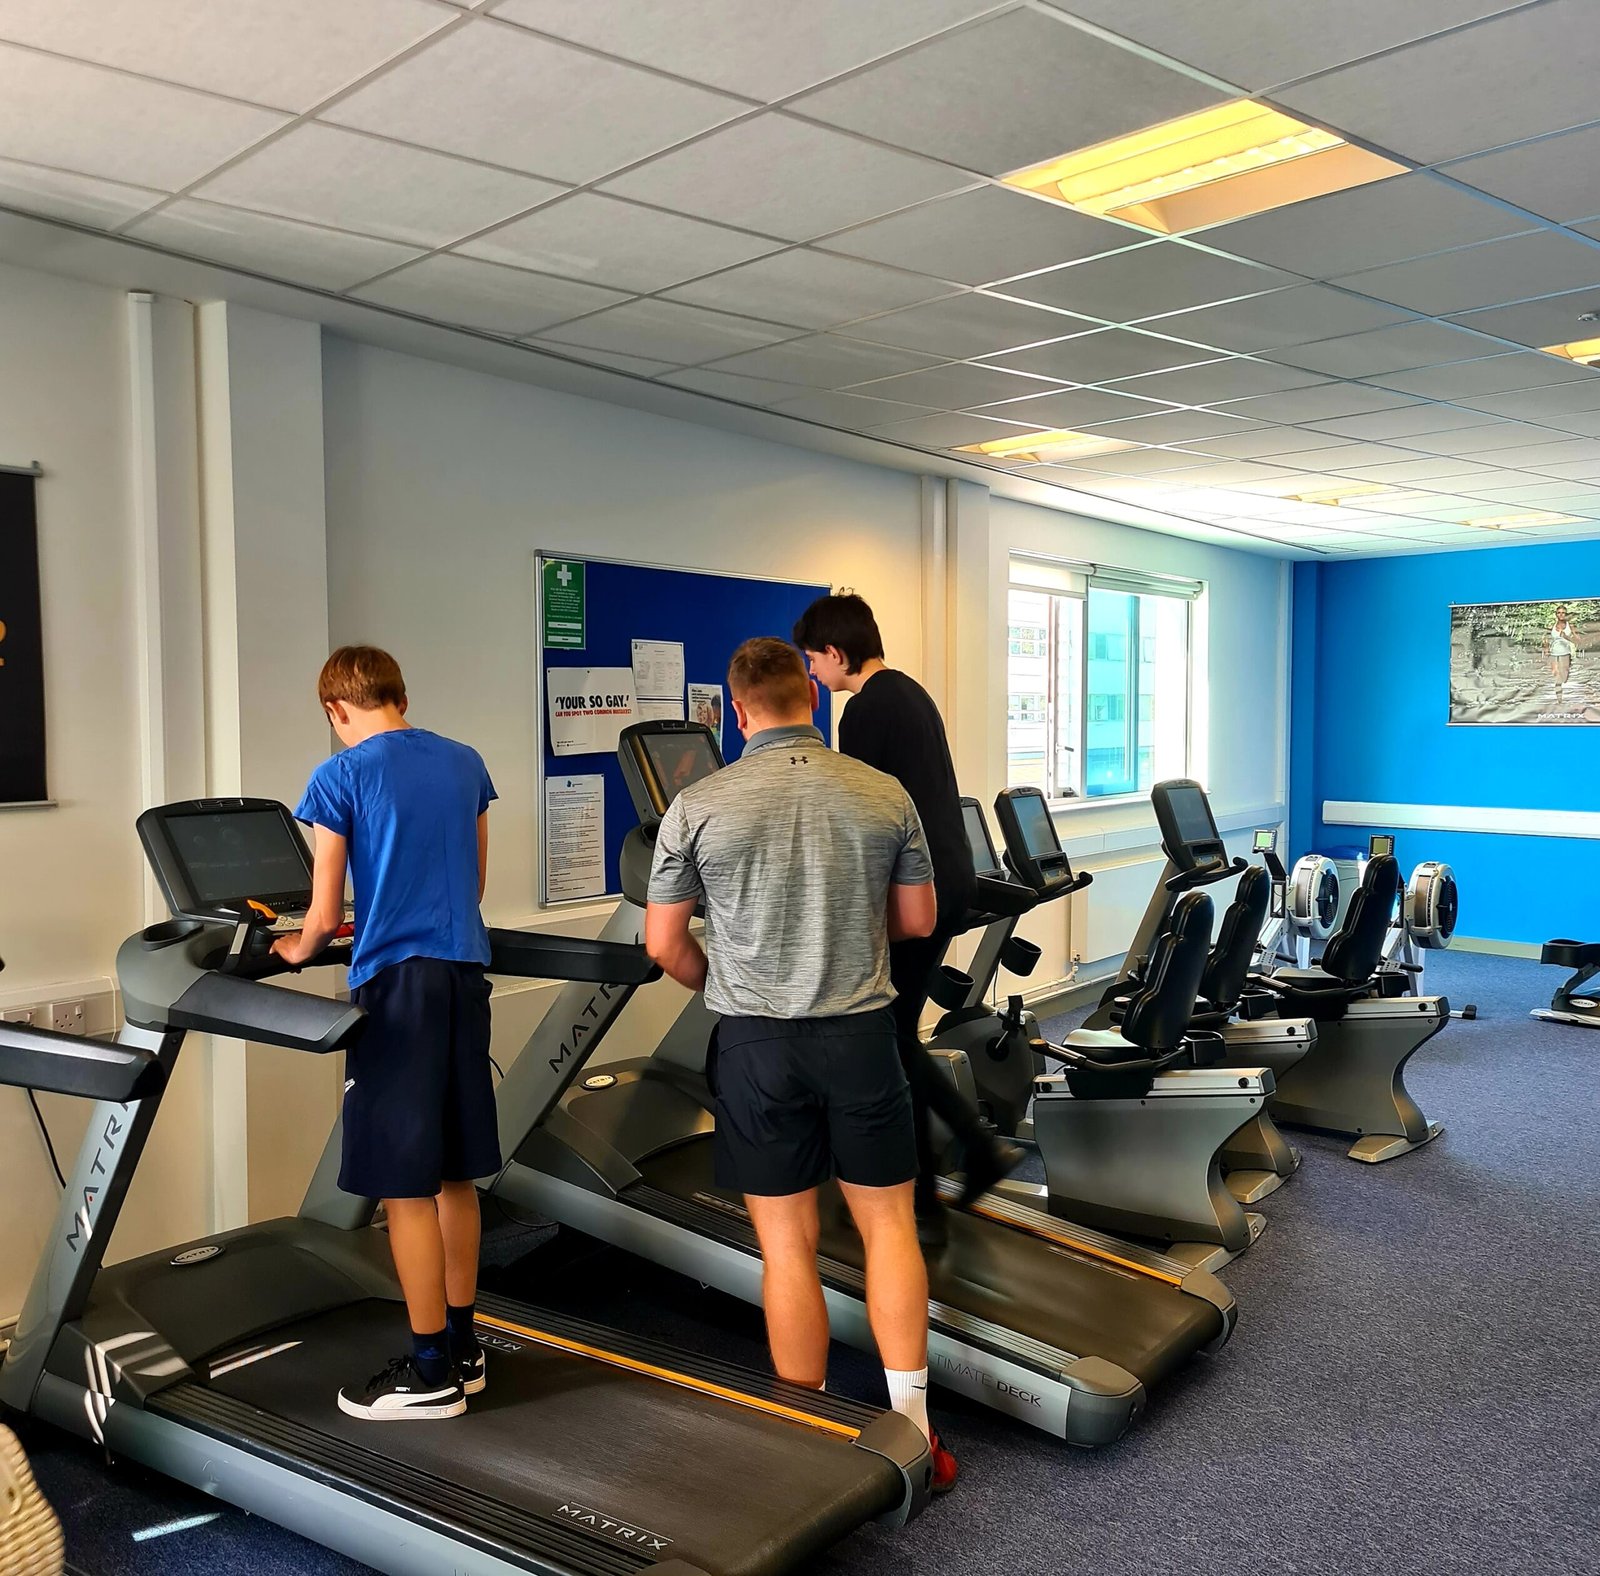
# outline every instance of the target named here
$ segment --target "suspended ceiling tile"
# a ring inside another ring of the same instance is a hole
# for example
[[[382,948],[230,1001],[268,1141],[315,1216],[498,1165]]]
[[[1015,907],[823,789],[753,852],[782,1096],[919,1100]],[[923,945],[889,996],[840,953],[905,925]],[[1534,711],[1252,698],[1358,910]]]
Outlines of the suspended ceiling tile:
[[[973,285],[977,285],[1135,245],[1147,239],[1146,233],[1076,212],[1054,202],[994,186],[986,186],[931,201],[831,237],[822,243],[826,249]]]
[[[1351,466],[1401,460],[1409,452],[1396,446],[1347,439],[1342,446],[1335,448],[1308,447],[1302,451],[1282,452],[1272,457],[1272,463],[1300,469],[1314,468],[1320,471],[1344,473]]]
[[[496,17],[763,102],[785,97],[990,10],[995,0],[814,0],[777,10],[745,0],[654,0],[642,7],[637,0],[501,0]]]
[[[430,247],[443,245],[548,201],[565,189],[551,183],[315,123],[302,124],[198,187],[195,195],[220,202]]]
[[[134,73],[298,113],[383,64],[386,60],[451,21],[451,14],[421,0],[253,0],[250,5],[206,6],[187,0],[7,0],[0,8],[0,38]]]
[[[1586,123],[1595,118],[1593,86],[1600,60],[1600,28],[1596,28],[1592,0],[1550,0],[1332,72],[1275,95],[1285,105],[1420,163],[1433,163]]]
[[[950,449],[1016,435],[1025,429],[1016,424],[987,419],[977,415],[940,414],[885,425],[874,430],[874,436],[930,449]]]
[[[201,201],[182,199],[131,226],[125,234],[175,252],[324,289],[344,290],[420,256],[416,248]]]
[[[1600,503],[1600,494],[1591,489],[1574,492],[1575,485],[1571,480],[1526,480],[1522,485],[1493,488],[1473,489],[1474,495],[1483,497],[1491,501],[1536,504],[1541,508],[1565,509],[1569,505],[1577,505],[1586,508]]]
[[[1554,478],[1562,478],[1577,482],[1589,483],[1600,479],[1600,460],[1586,460],[1569,463],[1540,463],[1539,474]]]
[[[673,370],[672,363],[615,353],[590,350],[578,350],[568,346],[547,345],[533,339],[528,345],[543,354],[556,354],[570,360],[645,377],[656,378]]]
[[[1084,425],[1152,414],[1168,409],[1149,401],[1107,390],[1081,388],[1064,390],[983,407],[984,414],[1024,423],[1039,428],[1074,430]]]
[[[1423,397],[1456,400],[1469,396],[1511,391],[1600,376],[1561,358],[1525,352],[1513,352],[1470,361],[1371,376],[1369,380],[1384,387]]]
[[[1536,348],[1595,337],[1595,324],[1583,322],[1583,314],[1600,310],[1600,285],[1535,300],[1529,300],[1461,315],[1455,318],[1463,327]]]
[[[1250,352],[1346,336],[1404,321],[1411,315],[1396,308],[1350,295],[1325,285],[1309,284],[1239,301],[1233,301],[1163,317],[1148,324],[1153,330],[1230,350]]]
[[[714,312],[685,304],[641,298],[548,331],[545,337],[555,341],[630,354],[640,354],[682,364],[710,361],[793,336],[792,328]]]
[[[448,254],[424,259],[354,293],[356,297],[440,321],[510,336],[528,336],[556,323],[627,300],[622,293]]]
[[[101,229],[116,227],[163,200],[165,194],[156,190],[0,159],[0,206],[19,208],[30,214],[63,219]]]
[[[701,367],[666,373],[658,379],[663,383],[746,404],[766,406],[774,405],[795,399],[803,390],[802,385],[744,376],[707,367]],[[576,354],[589,354],[585,352],[569,352]]]
[[[952,363],[852,385],[853,393],[920,404],[944,410],[957,410],[1039,394],[1060,386],[1053,382],[965,362]]]
[[[324,120],[572,184],[590,181],[749,111],[744,102],[549,41],[490,20],[479,20],[450,32],[321,113]]]
[[[1291,469],[1245,461],[1225,461],[1212,464],[1194,464],[1195,456],[1187,456],[1185,468],[1168,472],[1168,480],[1190,486],[1244,488],[1255,486],[1273,490],[1276,496],[1293,492],[1299,483],[1299,473]]]
[[[1295,275],[1229,258],[1220,257],[1176,241],[1158,241],[1144,246],[1010,281],[996,287],[1011,296],[1065,309],[1110,322],[1124,323],[1186,308],[1281,289],[1297,282]]]
[[[589,192],[579,192],[462,244],[457,250],[468,255],[626,290],[649,292],[778,250],[780,242]]]
[[[1600,218],[1594,218],[1581,223],[1574,224],[1570,227],[1585,235],[1595,239],[1600,239]]]
[[[718,371],[821,388],[834,388],[937,364],[941,358],[914,351],[827,334],[799,337],[769,348],[739,354],[717,363]]]
[[[0,148],[9,158],[164,191],[182,188],[288,122],[287,115],[0,43]]]
[[[1493,414],[1536,421],[1551,417],[1600,409],[1600,379],[1591,378],[1544,387],[1466,398],[1461,403]]]
[[[1591,411],[1562,413],[1557,415],[1546,415],[1542,419],[1550,428],[1571,434],[1600,437],[1600,409]]]
[[[1400,484],[1418,483],[1442,480],[1460,475],[1494,474],[1489,469],[1480,467],[1464,470],[1462,462],[1449,456],[1419,457],[1406,460],[1346,467],[1352,473],[1373,481]]]
[[[1544,472],[1550,465],[1567,464],[1600,464],[1600,441],[1581,438],[1567,438],[1545,443],[1521,446],[1494,451],[1496,463],[1517,468]]]
[[[897,311],[849,326],[852,337],[897,345],[957,359],[990,358],[1015,348],[1057,338],[1092,326],[1082,318],[979,293],[970,293]]]
[[[1074,461],[1075,467],[1088,471],[1133,476],[1160,476],[1163,482],[1168,482],[1171,474],[1192,468],[1196,462],[1196,456],[1174,450],[1152,447],[1096,456],[1084,456]]]
[[[1503,198],[1523,209],[1563,223],[1600,213],[1600,126],[1591,126],[1452,164],[1443,172],[1453,179]]]
[[[1457,246],[1513,234],[1533,228],[1533,222],[1424,172],[1389,178],[1207,230],[1197,237],[1209,246],[1317,279],[1379,266]]]
[[[1275,360],[1340,377],[1366,377],[1396,370],[1411,369],[1478,355],[1495,348],[1495,342],[1448,324],[1421,321],[1404,323],[1359,334],[1292,347],[1271,353]]]
[[[824,328],[956,292],[954,287],[918,274],[796,247],[669,290],[667,298],[809,328]]]
[[[1281,454],[1295,453],[1298,458],[1309,440],[1319,440],[1329,448],[1337,448],[1343,440],[1290,427],[1274,426],[1254,427],[1247,421],[1243,432],[1190,441],[1185,447],[1222,458],[1252,459],[1274,457]]]
[[[1215,351],[1139,331],[1108,328],[996,358],[998,365],[1078,383],[1098,383],[1133,377],[1139,374],[1217,360]]]
[[[1495,418],[1485,413],[1435,403],[1423,403],[1414,405],[1317,422],[1324,430],[1355,438],[1398,441],[1414,435],[1466,429],[1494,423]]]
[[[1339,278],[1333,282],[1348,289],[1431,315],[1458,314],[1505,303],[1600,286],[1600,248],[1548,229],[1415,259]]]
[[[1512,7],[1511,0],[1368,0],[1340,0],[1336,26],[1320,7],[1285,5],[1282,0],[1229,0],[1221,8],[1212,0],[1049,0],[1050,4],[1253,91],[1319,72]]]
[[[605,190],[677,211],[800,242],[974,184],[963,172],[773,112],[714,132],[683,148],[662,155],[605,183]]]
[[[1432,454],[1483,456],[1484,463],[1501,464],[1494,451],[1542,441],[1549,441],[1552,435],[1549,429],[1529,424],[1511,421],[1503,421],[1487,426],[1415,435],[1407,439],[1405,447]]]
[[[967,28],[798,99],[793,106],[799,113],[971,169],[1001,174],[1226,100],[1227,95],[1190,77],[1072,27],[1050,13],[1020,8]]]
[[[1239,436],[1255,429],[1256,424],[1218,412],[1194,410],[1175,410],[1125,419],[1088,424],[1090,429],[1105,437],[1145,444],[1189,446],[1194,440],[1230,435]]]
[[[811,391],[773,407],[777,413],[857,432],[915,418],[942,414],[933,408],[833,391]]]
[[[1318,422],[1413,404],[1404,396],[1353,384],[1324,384],[1313,387],[1229,402],[1224,407],[1229,413],[1274,422]]]
[[[1133,378],[1118,383],[1118,388],[1181,404],[1211,404],[1314,386],[1324,381],[1318,374],[1250,358],[1232,357],[1200,365]]]

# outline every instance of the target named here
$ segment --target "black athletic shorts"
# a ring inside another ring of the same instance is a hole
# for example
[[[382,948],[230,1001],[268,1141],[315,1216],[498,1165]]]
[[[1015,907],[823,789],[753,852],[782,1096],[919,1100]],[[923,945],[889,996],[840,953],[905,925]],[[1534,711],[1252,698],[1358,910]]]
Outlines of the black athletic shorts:
[[[369,1015],[366,1028],[347,1052],[340,1189],[359,1196],[378,1199],[433,1197],[443,1182],[473,1179],[497,1172],[501,1163],[490,1061],[490,987],[481,964],[412,957],[385,968],[352,992],[352,1000]]]
[[[798,1020],[724,1016],[714,1035],[707,1069],[716,1098],[714,1152],[717,1185],[760,1196],[786,1196],[810,1190],[834,1174],[843,1182],[880,1188],[914,1180],[918,1165],[910,1095],[898,1052],[895,1021],[890,1008],[841,1017]]]

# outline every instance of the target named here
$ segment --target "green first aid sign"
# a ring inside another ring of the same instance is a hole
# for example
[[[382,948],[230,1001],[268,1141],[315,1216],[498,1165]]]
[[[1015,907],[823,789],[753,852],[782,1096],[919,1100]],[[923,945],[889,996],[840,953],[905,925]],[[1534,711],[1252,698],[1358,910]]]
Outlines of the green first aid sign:
[[[583,649],[586,644],[586,618],[585,565],[582,561],[564,560],[545,560],[542,567],[543,645],[547,648]]]

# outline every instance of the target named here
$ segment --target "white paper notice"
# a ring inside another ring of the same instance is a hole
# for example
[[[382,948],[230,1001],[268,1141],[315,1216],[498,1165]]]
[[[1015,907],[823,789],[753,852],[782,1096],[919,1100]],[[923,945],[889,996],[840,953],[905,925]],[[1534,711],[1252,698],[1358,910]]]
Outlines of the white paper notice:
[[[603,835],[604,819],[604,778],[598,774],[568,777],[546,777],[543,843],[547,902],[604,896],[605,883]]]
[[[689,719],[711,729],[721,747],[723,735],[723,688],[721,684],[688,684]]]
[[[679,642],[634,639],[632,643],[632,659],[636,693],[639,697],[653,700],[683,697],[685,678],[684,645]]]
[[[682,698],[654,699],[641,699],[636,702],[637,717],[639,721],[658,720],[671,720],[681,722],[685,720],[685,706]]]
[[[553,754],[560,756],[615,752],[621,730],[636,718],[633,672],[628,668],[550,668],[546,673],[550,740]]]

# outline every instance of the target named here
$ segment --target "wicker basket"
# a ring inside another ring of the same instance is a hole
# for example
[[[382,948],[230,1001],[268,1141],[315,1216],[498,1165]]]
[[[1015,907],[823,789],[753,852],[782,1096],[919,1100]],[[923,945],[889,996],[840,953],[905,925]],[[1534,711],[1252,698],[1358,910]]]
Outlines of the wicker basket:
[[[17,1437],[7,1428],[0,1425],[0,1572],[5,1576],[62,1576],[64,1547],[59,1521],[39,1490]]]

